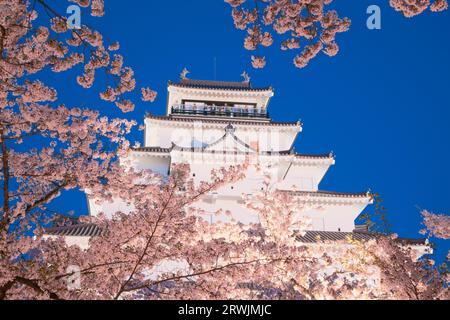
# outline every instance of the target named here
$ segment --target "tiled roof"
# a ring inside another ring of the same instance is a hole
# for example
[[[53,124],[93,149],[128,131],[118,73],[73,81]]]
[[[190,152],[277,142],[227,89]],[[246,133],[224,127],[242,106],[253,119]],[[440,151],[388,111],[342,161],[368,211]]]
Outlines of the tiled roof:
[[[354,232],[368,232],[369,230],[369,228],[367,224],[363,224],[361,225],[355,225]]]
[[[250,82],[231,82],[223,81],[201,80],[187,79],[183,79],[179,82],[175,82],[169,81],[168,84],[173,86],[190,88],[211,89],[231,90],[246,91],[266,91],[273,89],[270,87],[253,88]]]
[[[45,229],[45,235],[64,236],[97,236],[101,235],[102,231],[97,225],[93,224],[77,224],[69,226],[53,227]]]
[[[153,147],[140,147],[136,148],[131,148],[131,150],[139,152],[146,152],[163,153],[168,153],[173,149],[171,148]]]
[[[325,191],[305,191],[283,190],[277,190],[280,192],[286,192],[291,193],[295,195],[317,197],[330,197],[343,198],[341,197],[350,198],[365,198],[370,197],[370,192],[349,193],[345,192]]]
[[[202,117],[203,118],[197,117],[188,117],[182,116],[184,117],[174,116],[157,116],[146,113],[145,117],[149,119],[160,120],[165,120],[179,122],[184,122],[188,123],[195,122],[214,123],[227,125],[228,124],[233,124],[240,125],[238,124],[248,125],[275,126],[286,126],[296,127],[301,126],[301,121],[293,122],[286,122],[264,121],[259,121],[243,119],[229,119],[231,118],[223,119],[214,119]]]
[[[361,241],[365,241],[375,239],[376,235],[368,233],[352,232],[343,232],[321,231],[308,231],[302,236],[297,236],[297,240],[304,243],[313,243],[323,241],[340,241],[348,239],[350,237],[355,240]]]
[[[131,150],[137,152],[160,153],[165,153],[169,154],[172,149],[183,151],[195,152],[195,151],[214,154],[221,154],[219,153],[228,154],[250,154],[249,152],[241,151],[210,150],[202,148],[188,147],[182,147],[174,145],[174,146],[170,148],[152,147],[147,147],[131,148]],[[260,151],[258,155],[267,156],[285,156],[292,155],[299,159],[333,159],[333,153],[319,154],[305,154],[295,153],[291,150],[283,150],[281,151]]]
[[[314,243],[322,241],[339,241],[346,240],[349,238],[359,241],[366,241],[378,238],[377,234],[366,232],[356,232],[358,231],[350,232],[343,232],[321,231],[307,231],[303,236],[297,236],[297,240],[303,243]],[[397,238],[396,241],[403,244],[418,245],[425,245],[427,240],[423,239]]]
[[[296,153],[294,153],[290,150],[285,150],[283,151],[261,151],[255,154],[262,156],[285,156],[292,155],[299,159],[332,159],[333,157],[329,154],[319,154],[315,155],[309,154],[305,155]],[[206,153],[219,154],[221,153],[226,154],[253,154],[245,151],[238,151],[216,150],[211,150],[199,148],[178,147],[175,149],[182,151],[190,151],[192,152],[197,151]]]
[[[377,238],[377,235],[369,232],[343,232],[321,231],[308,231],[302,236],[297,236],[297,241],[304,243],[314,243],[322,241],[339,241],[346,240],[350,237],[355,240],[360,241],[365,241]],[[99,236],[102,232],[101,228],[93,224],[79,224],[70,226],[49,228],[45,229],[45,234],[53,236],[80,236],[86,237]],[[418,239],[398,238],[395,240],[403,244],[416,245],[426,245],[426,239]]]
[[[295,157],[300,158],[309,159],[307,158],[315,159],[319,159],[317,158],[323,159],[327,159],[334,158],[334,154],[332,152],[328,153],[320,154],[312,154],[296,153],[291,151],[289,152],[295,156]]]

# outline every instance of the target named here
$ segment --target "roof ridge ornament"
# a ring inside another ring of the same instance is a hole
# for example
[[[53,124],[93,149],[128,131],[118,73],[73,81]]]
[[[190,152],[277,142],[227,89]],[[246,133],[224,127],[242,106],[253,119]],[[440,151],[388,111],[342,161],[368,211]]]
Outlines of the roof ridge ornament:
[[[187,76],[188,72],[189,73],[191,72],[186,68],[184,68],[180,74],[180,78],[181,80],[185,80],[188,79]]]
[[[234,133],[235,131],[235,130],[234,126],[230,123],[225,127],[225,131],[228,133]]]
[[[247,72],[244,70],[241,75],[242,78],[243,76],[243,81],[241,82],[246,83],[250,83],[250,79],[251,79]]]

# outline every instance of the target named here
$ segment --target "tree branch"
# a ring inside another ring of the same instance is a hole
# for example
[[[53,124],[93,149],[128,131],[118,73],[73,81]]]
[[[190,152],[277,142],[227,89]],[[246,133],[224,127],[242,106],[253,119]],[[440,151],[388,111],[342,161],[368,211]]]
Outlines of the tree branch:
[[[6,145],[5,136],[3,126],[1,126],[0,131],[0,140],[2,156],[2,160],[3,182],[3,195],[4,205],[3,203],[4,221],[1,222],[4,226],[8,224],[9,204],[9,166],[8,151]]]
[[[32,204],[28,205],[25,210],[26,213],[32,210],[38,206],[49,201],[49,200],[63,188],[68,185],[69,185],[70,181],[70,180],[67,179],[63,181],[62,184],[58,185],[52,190],[37,200]]]
[[[268,259],[255,259],[255,260],[240,262],[231,263],[217,267],[202,271],[185,275],[174,276],[157,281],[153,281],[147,282],[141,285],[132,287],[131,288],[127,288],[122,291],[127,292],[138,290],[154,285],[157,285],[168,281],[179,280],[188,278],[207,274],[223,270],[228,268],[245,265],[251,264]],[[277,258],[279,259],[273,259],[268,262],[273,262],[283,260],[282,258]]]
[[[25,278],[24,277],[16,276],[14,279],[8,282],[2,287],[0,289],[0,300],[4,300],[8,291],[9,290],[10,290],[15,283],[19,283],[29,287],[39,294],[48,294],[50,299],[55,300],[61,300],[59,296],[55,293],[45,289],[43,289],[38,285],[36,281]]]
[[[147,253],[148,248],[155,234],[160,221],[161,221],[163,214],[167,208],[173,195],[173,188],[171,193],[169,197],[165,203],[160,213],[150,236],[147,240],[147,242],[142,254],[141,255],[137,261],[130,275],[126,281],[121,285],[118,292],[114,298],[116,301],[124,291],[126,286],[131,281],[135,274],[138,267]]]

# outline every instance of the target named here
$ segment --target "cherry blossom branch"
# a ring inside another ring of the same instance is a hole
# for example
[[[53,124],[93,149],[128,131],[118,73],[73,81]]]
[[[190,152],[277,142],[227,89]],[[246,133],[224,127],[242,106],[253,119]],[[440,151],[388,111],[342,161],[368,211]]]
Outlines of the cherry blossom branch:
[[[55,183],[53,184],[57,186],[56,187],[37,200],[32,204],[27,205],[25,209],[25,213],[29,212],[38,206],[48,202],[49,201],[64,188],[70,184],[72,182],[69,180],[65,180],[60,184],[59,185]]]
[[[123,261],[119,261],[107,262],[94,265],[90,266],[79,271],[80,274],[84,274],[89,272],[95,269],[107,266],[111,266],[121,264],[129,263],[132,261],[124,260]],[[54,276],[54,280],[59,280],[68,277],[72,276],[75,274],[75,270],[74,272],[67,273],[59,275],[55,277]]]
[[[4,138],[6,140],[20,140],[24,138],[38,135],[39,133],[38,131],[35,131],[25,134],[13,136]]]
[[[45,289],[41,288],[36,281],[25,278],[20,276],[16,276],[13,280],[7,282],[4,286],[0,287],[0,300],[4,300],[7,294],[7,293],[12,287],[15,283],[19,283],[29,287],[39,294],[47,294],[51,300],[60,300],[60,297],[55,293]]]
[[[67,18],[63,16],[58,13],[43,0],[37,0],[43,7],[54,15],[54,16],[64,20],[65,21],[67,21]],[[83,38],[76,30],[77,29],[71,29],[72,33],[76,35],[83,44],[85,48],[89,50],[92,56],[96,58],[99,62],[98,58],[99,59],[95,52],[93,51]]]
[[[3,202],[4,200],[3,209],[4,214],[2,224],[8,224],[9,206],[9,169],[8,156],[8,152],[5,139],[3,126],[1,126],[0,131],[0,140],[2,156],[2,161],[3,183]]]
[[[283,259],[279,258],[270,260],[266,259],[256,259],[249,261],[231,263],[217,267],[212,268],[207,270],[196,272],[188,274],[176,276],[171,277],[156,281],[150,281],[140,285],[129,288],[124,289],[124,292],[129,292],[134,291],[163,283],[168,281],[172,281],[185,279],[193,277],[212,273],[225,270],[226,269],[234,267],[247,265],[254,264],[258,262],[264,261],[275,262]]]
[[[294,57],[294,65],[298,68],[305,68],[311,60],[321,52],[331,57],[338,53],[339,47],[335,39],[337,34],[349,30],[350,20],[346,18],[340,19],[335,10],[327,10],[334,0],[312,0],[304,1],[266,0],[262,1],[258,0],[251,1],[241,0],[223,0],[232,7],[232,16],[236,29],[248,31],[244,43],[244,48],[248,50],[258,50],[260,46],[267,47],[272,45],[276,33],[282,39],[281,50],[300,49],[299,54]],[[406,17],[412,17],[422,13],[428,8],[433,12],[441,12],[448,8],[448,0],[422,0],[389,0],[390,6],[401,13]],[[251,60],[253,68],[264,68],[266,64],[265,56],[252,56]],[[308,44],[300,50],[303,41]]]
[[[128,278],[120,287],[115,297],[114,296],[114,300],[117,300],[124,291],[125,288],[127,284],[131,281],[135,274],[139,265],[140,265],[145,256],[156,231],[159,223],[173,196],[174,192],[174,188],[173,188],[168,198],[158,216],[157,220],[149,238],[147,240],[146,244],[142,253],[136,262],[131,273],[130,274]]]
[[[6,30],[3,25],[0,25],[0,58],[4,57],[3,56],[4,44],[4,39],[6,35]]]

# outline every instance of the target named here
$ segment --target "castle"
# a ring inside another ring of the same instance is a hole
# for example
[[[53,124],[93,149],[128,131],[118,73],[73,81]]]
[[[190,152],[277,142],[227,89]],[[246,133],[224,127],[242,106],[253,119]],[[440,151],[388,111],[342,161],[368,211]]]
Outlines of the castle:
[[[259,223],[258,214],[244,206],[243,195],[250,197],[261,190],[265,174],[270,173],[273,189],[282,192],[288,192],[306,208],[301,214],[309,218],[311,229],[299,241],[314,242],[318,239],[327,240],[344,240],[350,235],[357,240],[369,239],[373,237],[364,227],[355,225],[355,220],[365,207],[373,201],[369,192],[349,193],[319,190],[319,184],[330,167],[336,163],[333,153],[321,154],[308,154],[296,153],[293,146],[298,134],[303,131],[301,122],[279,122],[271,120],[268,110],[274,92],[271,87],[253,87],[247,74],[243,73],[244,80],[240,82],[213,81],[188,79],[184,71],[177,82],[168,81],[166,115],[160,116],[146,114],[145,119],[145,131],[144,146],[130,150],[128,160],[135,169],[148,169],[166,176],[170,174],[171,166],[180,163],[186,163],[190,165],[192,177],[197,182],[209,180],[211,169],[240,164],[249,160],[263,170],[257,170],[251,165],[247,171],[245,179],[222,187],[198,200],[194,205],[203,211],[202,217],[212,223],[232,218],[243,223]],[[82,246],[87,246],[89,237],[98,235],[100,231],[93,225],[76,224],[71,226],[49,228],[47,232],[49,236],[64,235],[69,243],[76,243]],[[111,203],[99,203],[88,197],[90,215],[97,215],[102,212],[110,215],[116,211],[130,212],[130,207],[118,200]],[[228,214],[219,215],[215,213],[220,208]]]

